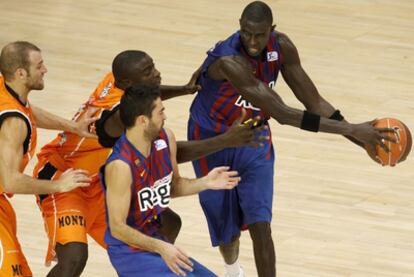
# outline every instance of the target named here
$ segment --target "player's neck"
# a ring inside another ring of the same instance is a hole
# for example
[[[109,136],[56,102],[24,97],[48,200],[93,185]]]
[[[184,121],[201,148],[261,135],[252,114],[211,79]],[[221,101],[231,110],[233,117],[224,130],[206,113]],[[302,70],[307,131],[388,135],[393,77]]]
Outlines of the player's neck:
[[[126,131],[126,136],[127,138],[133,145],[144,157],[148,157],[150,153],[152,141],[148,139],[145,135],[143,130],[139,130],[136,126]]]
[[[7,81],[5,82],[8,87],[13,90],[11,93],[13,92],[16,93],[22,103],[27,103],[27,102],[29,91],[25,85],[21,83],[15,82],[9,82]]]

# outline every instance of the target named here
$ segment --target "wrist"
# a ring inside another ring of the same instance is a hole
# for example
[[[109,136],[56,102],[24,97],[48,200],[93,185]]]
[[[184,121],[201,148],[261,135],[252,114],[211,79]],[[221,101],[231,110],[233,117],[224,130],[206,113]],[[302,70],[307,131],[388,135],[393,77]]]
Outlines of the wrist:
[[[210,183],[210,179],[208,175],[205,176],[199,179],[199,192],[209,189]]]
[[[77,133],[77,127],[76,122],[70,120],[70,121],[68,120],[66,131],[72,133]]]
[[[155,253],[157,253],[162,256],[162,255],[164,251],[166,242],[162,241],[163,240],[154,239],[154,244],[153,242],[154,249],[153,249]]]

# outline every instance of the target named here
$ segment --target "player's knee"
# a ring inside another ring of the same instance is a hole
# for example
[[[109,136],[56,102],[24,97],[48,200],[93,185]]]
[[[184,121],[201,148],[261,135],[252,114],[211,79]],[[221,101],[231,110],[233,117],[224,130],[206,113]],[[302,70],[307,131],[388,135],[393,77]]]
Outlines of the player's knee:
[[[87,244],[81,243],[69,243],[67,246],[66,244],[62,250],[62,248],[58,250],[59,254],[58,255],[59,259],[58,260],[58,264],[62,272],[64,272],[64,276],[79,276],[82,272],[85,267],[88,257],[88,251]]]
[[[248,226],[249,231],[253,241],[256,242],[260,243],[267,244],[272,240],[270,223],[268,222],[258,222]]]

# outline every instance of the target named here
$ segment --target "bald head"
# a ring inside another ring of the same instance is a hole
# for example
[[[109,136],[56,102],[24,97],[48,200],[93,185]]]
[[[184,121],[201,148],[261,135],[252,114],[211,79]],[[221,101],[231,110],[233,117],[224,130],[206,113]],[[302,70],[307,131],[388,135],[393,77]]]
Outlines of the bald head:
[[[26,41],[17,41],[7,44],[2,50],[0,56],[0,71],[6,80],[11,81],[14,79],[14,74],[19,68],[23,68],[25,70],[29,73],[30,71],[30,63],[31,65],[30,57],[30,53],[33,51],[39,52],[41,51],[38,47],[31,43]]]
[[[259,23],[265,22],[272,26],[273,20],[272,12],[270,8],[266,3],[259,1],[254,1],[246,6],[242,13],[241,17],[241,21],[248,21],[258,23]]]
[[[133,76],[135,76],[140,66],[140,62],[148,55],[145,52],[137,50],[127,50],[118,54],[113,61],[112,65],[112,69],[115,79],[115,83],[119,83],[126,79],[133,79]]]

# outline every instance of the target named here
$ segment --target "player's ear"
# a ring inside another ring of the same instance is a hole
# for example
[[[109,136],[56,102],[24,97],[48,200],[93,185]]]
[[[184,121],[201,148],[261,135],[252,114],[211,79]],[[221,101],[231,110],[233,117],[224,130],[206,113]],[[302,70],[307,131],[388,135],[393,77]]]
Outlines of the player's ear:
[[[135,122],[135,126],[139,125],[142,126],[146,127],[148,123],[148,118],[146,116],[142,115],[141,115],[137,117]]]
[[[26,78],[28,74],[27,75],[27,71],[23,68],[19,68],[15,71],[14,76],[14,77],[18,79],[22,79]]]

